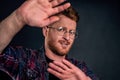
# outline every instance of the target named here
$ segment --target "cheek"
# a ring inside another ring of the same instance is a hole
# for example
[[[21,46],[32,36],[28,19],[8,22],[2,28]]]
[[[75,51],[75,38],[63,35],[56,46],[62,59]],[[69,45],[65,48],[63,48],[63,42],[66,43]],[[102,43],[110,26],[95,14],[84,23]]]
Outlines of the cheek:
[[[74,42],[74,40],[71,40],[72,45]]]
[[[70,47],[73,45],[74,41],[75,40],[70,40]]]
[[[58,37],[55,33],[53,34],[49,34],[48,41],[53,42],[51,43],[55,43],[58,42],[59,38],[59,35]]]

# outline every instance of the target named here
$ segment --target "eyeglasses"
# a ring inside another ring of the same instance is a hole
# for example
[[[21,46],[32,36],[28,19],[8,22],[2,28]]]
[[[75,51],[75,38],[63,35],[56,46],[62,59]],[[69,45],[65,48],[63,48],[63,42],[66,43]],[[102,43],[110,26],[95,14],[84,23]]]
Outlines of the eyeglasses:
[[[69,37],[72,39],[76,38],[78,34],[77,33],[75,30],[69,30],[68,32],[66,27],[62,27],[62,26],[56,28],[51,26],[47,26],[47,28],[55,29],[56,30],[58,35],[62,36],[66,33],[69,33]]]

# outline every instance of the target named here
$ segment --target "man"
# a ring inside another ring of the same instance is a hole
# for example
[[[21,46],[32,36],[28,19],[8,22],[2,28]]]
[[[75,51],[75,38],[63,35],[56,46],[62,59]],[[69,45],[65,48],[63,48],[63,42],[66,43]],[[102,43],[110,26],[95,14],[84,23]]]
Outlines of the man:
[[[65,1],[61,0],[27,0],[15,11],[8,17],[0,23],[0,53],[1,51],[0,60],[0,65],[1,71],[5,72],[14,79],[19,80],[92,80],[97,80],[97,79],[93,73],[89,70],[85,64],[72,59],[67,57],[67,53],[68,53],[73,43],[76,36],[76,28],[78,20],[78,16],[74,9],[72,7],[68,7],[71,5],[68,3],[60,5],[58,5]],[[44,47],[39,50],[32,50],[27,48],[19,47],[15,47],[7,46],[16,33],[22,29],[25,24],[27,24],[31,26],[41,27],[43,30],[43,34],[45,38],[45,42]]]

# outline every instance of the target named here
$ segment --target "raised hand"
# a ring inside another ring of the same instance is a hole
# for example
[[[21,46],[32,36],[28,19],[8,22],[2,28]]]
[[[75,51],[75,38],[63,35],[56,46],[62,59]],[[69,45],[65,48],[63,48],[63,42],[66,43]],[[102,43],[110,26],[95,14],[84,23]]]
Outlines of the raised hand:
[[[64,2],[64,0],[29,0],[25,1],[16,11],[16,15],[17,14],[19,20],[23,22],[25,24],[29,24],[27,25],[33,26],[42,27],[52,23],[60,19],[56,16],[53,16],[53,15],[62,11],[66,9],[70,6],[70,3],[68,3],[58,6],[60,4]]]
[[[49,64],[49,68],[47,69],[48,71],[49,72],[60,79],[61,80],[91,80],[89,77],[84,74],[84,72],[83,72],[78,68],[74,65],[68,61],[64,59],[62,62],[60,62],[54,61],[54,62]]]

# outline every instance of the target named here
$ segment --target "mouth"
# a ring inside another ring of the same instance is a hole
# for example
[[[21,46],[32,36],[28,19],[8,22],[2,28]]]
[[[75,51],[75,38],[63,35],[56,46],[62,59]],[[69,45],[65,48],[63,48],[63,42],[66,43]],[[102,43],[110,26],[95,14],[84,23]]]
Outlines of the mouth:
[[[61,40],[59,42],[64,50],[65,49],[70,45],[70,42]]]

